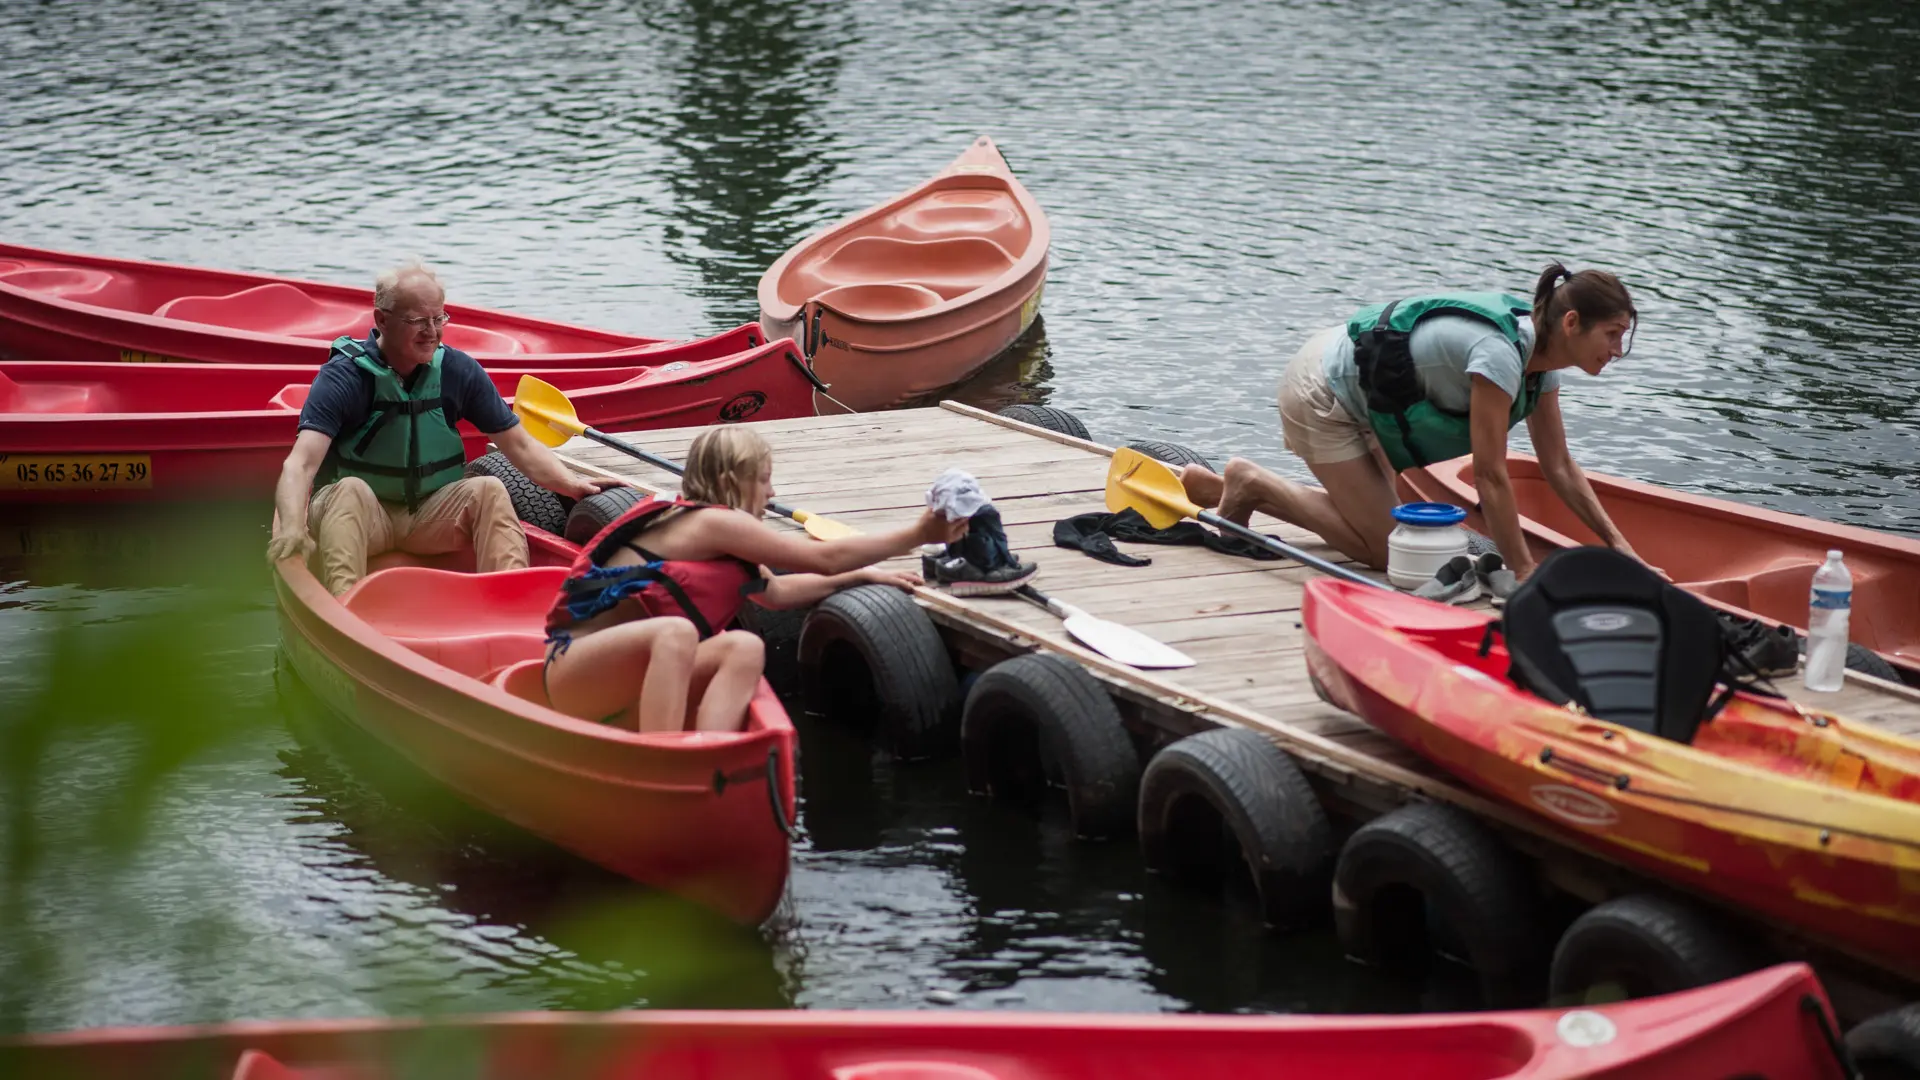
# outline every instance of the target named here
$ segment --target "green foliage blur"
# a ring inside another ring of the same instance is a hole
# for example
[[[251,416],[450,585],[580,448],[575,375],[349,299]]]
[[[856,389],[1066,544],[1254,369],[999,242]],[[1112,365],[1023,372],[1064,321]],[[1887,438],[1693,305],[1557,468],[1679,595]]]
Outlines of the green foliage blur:
[[[499,1010],[788,1005],[779,959],[759,935],[610,875],[476,811],[319,702],[280,659],[271,573],[264,560],[266,507],[247,504],[90,513],[42,512],[0,524],[0,1037],[80,1027],[330,1016],[437,1016]]]

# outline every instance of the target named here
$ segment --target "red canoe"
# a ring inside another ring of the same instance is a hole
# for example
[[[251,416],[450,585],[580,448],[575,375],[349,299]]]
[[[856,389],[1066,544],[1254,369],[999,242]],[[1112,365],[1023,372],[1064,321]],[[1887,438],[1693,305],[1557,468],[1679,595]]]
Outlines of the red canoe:
[[[1855,582],[1849,632],[1853,641],[1877,652],[1913,683],[1920,680],[1920,540],[1791,515],[1588,472],[1594,492],[1639,554],[1685,588],[1722,609],[1805,631],[1811,578],[1829,549],[1841,549]],[[1522,526],[1537,558],[1554,549],[1600,542],[1554,495],[1533,457],[1510,454],[1509,471]],[[1470,509],[1469,525],[1484,531],[1469,457],[1401,473],[1402,487],[1416,498],[1453,503]]]
[[[249,497],[269,494],[291,444],[314,369],[257,365],[0,363],[0,502],[85,502],[207,497]],[[811,390],[793,342],[782,339],[729,355],[641,367],[540,370],[533,373],[565,391],[586,423],[608,431],[690,426],[748,419],[780,419],[811,414]],[[523,371],[505,365],[489,372],[503,397],[510,399]],[[487,438],[463,422],[469,459],[482,452]]]
[[[565,715],[547,707],[542,676],[544,616],[578,548],[554,536],[528,528],[533,567],[494,574],[471,574],[454,559],[429,567],[402,555],[382,556],[377,569],[336,601],[297,558],[280,562],[275,575],[282,647],[304,682],[331,711],[368,731],[469,802],[616,873],[701,903],[743,923],[757,924],[774,912],[789,872],[788,826],[795,812],[795,736],[789,718],[765,679],[750,706],[748,728],[740,733],[637,733]]]
[[[1773,917],[1920,980],[1920,743],[1787,701],[1740,694],[1684,743],[1553,704],[1517,687],[1508,676],[1509,651],[1498,638],[1481,651],[1490,615],[1344,581],[1321,579],[1306,583],[1302,606],[1308,672],[1320,695],[1392,736],[1466,784],[1573,833],[1583,844],[1648,873]]]
[[[517,1013],[438,1021],[378,1020],[247,1022],[192,1028],[87,1030],[0,1040],[0,1073],[22,1080],[147,1076],[195,1080],[372,1080],[427,1061],[477,1063],[464,1077],[571,1080],[1092,1080],[1111,1077],[1177,1077],[1183,1080],[1537,1080],[1583,1078],[1667,1080],[1761,1076],[1790,1080],[1842,1080],[1844,1075],[1820,1028],[1833,1020],[1822,989],[1807,967],[1790,963],[1700,990],[1586,1009],[1398,1016],[1212,1016],[804,1011]]]
[[[771,336],[799,339],[836,400],[861,411],[891,407],[964,380],[1008,348],[1033,323],[1041,301],[1050,243],[1050,228],[1043,210],[1014,176],[992,140],[983,136],[946,169],[908,192],[810,236],[780,257],[763,275],[758,288],[762,324]]]
[[[272,276],[77,254],[0,244],[0,357],[17,360],[175,362],[318,365],[326,360],[329,342],[341,336],[365,337],[372,325],[372,289]],[[702,360],[759,344],[766,339],[751,325],[701,342],[675,342],[566,325],[450,303],[444,343],[474,355],[486,367],[540,368],[643,365],[668,360],[653,353],[692,345],[697,348],[669,359]],[[750,328],[754,341],[736,336]]]

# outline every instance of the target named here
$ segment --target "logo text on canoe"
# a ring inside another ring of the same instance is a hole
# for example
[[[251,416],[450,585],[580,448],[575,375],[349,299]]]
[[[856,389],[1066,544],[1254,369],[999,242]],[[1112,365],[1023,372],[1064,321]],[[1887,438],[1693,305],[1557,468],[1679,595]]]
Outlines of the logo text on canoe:
[[[1619,817],[1617,809],[1607,801],[1574,787],[1556,784],[1542,784],[1531,787],[1529,795],[1533,803],[1551,815],[1574,824],[1589,827],[1604,827],[1615,823]]]
[[[748,391],[737,396],[722,407],[718,416],[722,422],[737,422],[752,416],[763,408],[767,400],[767,394],[757,391]]]

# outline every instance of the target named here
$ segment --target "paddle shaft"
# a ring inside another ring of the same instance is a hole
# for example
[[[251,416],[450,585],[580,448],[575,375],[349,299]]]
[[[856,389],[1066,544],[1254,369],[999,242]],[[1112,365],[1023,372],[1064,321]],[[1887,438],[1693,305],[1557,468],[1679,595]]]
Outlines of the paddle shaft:
[[[1225,519],[1212,511],[1201,509],[1196,516],[1198,520],[1262,545],[1315,570],[1347,581],[1392,590],[1391,586],[1293,547],[1272,537]]]
[[[684,466],[619,439],[607,435],[591,427],[583,427],[581,432],[585,437],[679,476],[684,476]],[[800,521],[795,510],[770,502],[767,507],[781,516]]]

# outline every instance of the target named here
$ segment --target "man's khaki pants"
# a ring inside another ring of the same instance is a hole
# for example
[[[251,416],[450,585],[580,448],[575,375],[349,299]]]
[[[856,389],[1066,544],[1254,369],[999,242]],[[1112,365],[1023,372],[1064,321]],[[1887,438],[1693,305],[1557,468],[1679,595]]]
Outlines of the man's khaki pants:
[[[309,527],[317,548],[314,558],[320,580],[334,596],[343,594],[365,575],[368,558],[394,549],[417,555],[445,554],[473,547],[477,569],[482,572],[524,568],[530,563],[525,536],[504,485],[494,477],[469,477],[436,490],[412,513],[402,505],[380,502],[363,479],[346,476],[314,494],[309,511]]]

